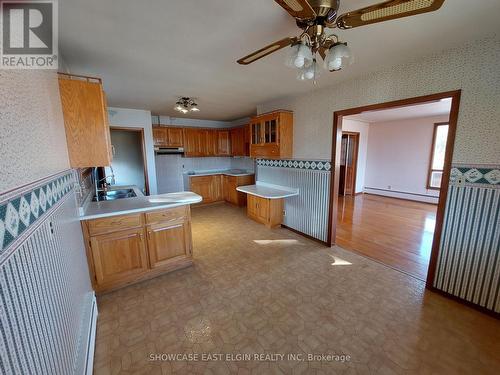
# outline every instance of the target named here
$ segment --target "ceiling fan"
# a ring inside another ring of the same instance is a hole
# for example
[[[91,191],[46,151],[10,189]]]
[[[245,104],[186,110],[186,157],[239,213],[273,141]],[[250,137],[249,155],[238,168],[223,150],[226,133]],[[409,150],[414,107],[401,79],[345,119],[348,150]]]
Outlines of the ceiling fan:
[[[258,50],[238,60],[238,64],[247,65],[287,46],[291,46],[291,50],[285,64],[291,67],[300,68],[297,78],[301,80],[316,78],[318,74],[316,56],[318,52],[323,59],[325,69],[336,72],[352,62],[352,56],[346,42],[341,42],[337,35],[333,34],[327,35],[325,29],[330,28],[349,29],[361,26],[419,14],[434,11],[440,8],[445,0],[390,0],[343,14],[339,16],[337,12],[340,4],[340,0],[274,0],[296,20],[296,24],[303,32],[297,37],[287,37]]]

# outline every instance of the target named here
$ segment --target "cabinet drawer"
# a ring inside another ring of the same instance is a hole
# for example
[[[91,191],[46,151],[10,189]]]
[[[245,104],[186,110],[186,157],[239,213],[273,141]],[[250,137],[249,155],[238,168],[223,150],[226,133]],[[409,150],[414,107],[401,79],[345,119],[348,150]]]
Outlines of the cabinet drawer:
[[[177,207],[150,212],[145,213],[146,219],[146,223],[149,224],[155,223],[166,222],[181,221],[185,219],[187,215],[187,211],[188,207],[186,206]]]
[[[90,220],[87,222],[90,235],[95,235],[119,231],[120,230],[124,230],[136,227],[142,226],[143,222],[142,218],[142,214],[138,213],[139,214],[123,215],[98,219]]]
[[[251,145],[251,156],[254,157],[259,157],[278,158],[279,156],[279,145],[277,144],[265,144],[263,145]]]

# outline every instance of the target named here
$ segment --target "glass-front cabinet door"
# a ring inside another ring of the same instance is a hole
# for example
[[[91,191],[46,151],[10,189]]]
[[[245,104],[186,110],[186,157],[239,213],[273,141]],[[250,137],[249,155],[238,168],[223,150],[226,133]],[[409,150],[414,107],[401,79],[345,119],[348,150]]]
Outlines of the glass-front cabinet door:
[[[265,143],[278,143],[278,123],[277,118],[273,117],[275,118],[269,118],[264,122],[265,134]]]
[[[261,144],[262,142],[262,133],[261,124],[260,122],[256,122],[251,124],[251,140],[252,144]]]

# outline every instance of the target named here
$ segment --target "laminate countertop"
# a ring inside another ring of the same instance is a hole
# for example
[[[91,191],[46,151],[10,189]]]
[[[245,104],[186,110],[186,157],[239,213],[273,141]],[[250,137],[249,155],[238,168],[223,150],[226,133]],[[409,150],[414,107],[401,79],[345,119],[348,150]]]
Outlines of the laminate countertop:
[[[237,187],[236,190],[245,193],[263,198],[270,199],[278,199],[290,197],[299,195],[299,189],[293,188],[277,185],[257,181],[255,185],[251,185],[241,186]]]
[[[230,176],[247,176],[254,175],[254,172],[247,171],[241,170],[206,170],[208,171],[203,171],[187,172],[183,173],[189,177],[204,176],[216,175],[220,174]]]
[[[89,202],[86,206],[83,213],[79,218],[81,221],[127,214],[150,211],[160,209],[164,209],[201,202],[203,197],[192,192],[177,192],[148,196],[139,196],[131,198],[118,199],[111,201]]]

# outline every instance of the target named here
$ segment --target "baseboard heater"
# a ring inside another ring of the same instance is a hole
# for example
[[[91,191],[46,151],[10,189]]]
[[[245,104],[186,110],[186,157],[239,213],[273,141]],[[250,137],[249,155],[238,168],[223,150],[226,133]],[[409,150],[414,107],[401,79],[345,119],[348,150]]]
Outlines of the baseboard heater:
[[[95,348],[96,333],[97,323],[97,314],[98,316],[97,304],[95,294],[93,297],[92,304],[90,320],[91,320],[89,328],[87,344],[86,351],[86,366],[84,374],[87,375],[92,375],[93,371],[93,367]]]
[[[439,196],[428,195],[424,194],[407,192],[402,191],[368,187],[364,187],[364,193],[391,197],[398,198],[406,199],[416,201],[428,203],[437,204],[439,199]]]

